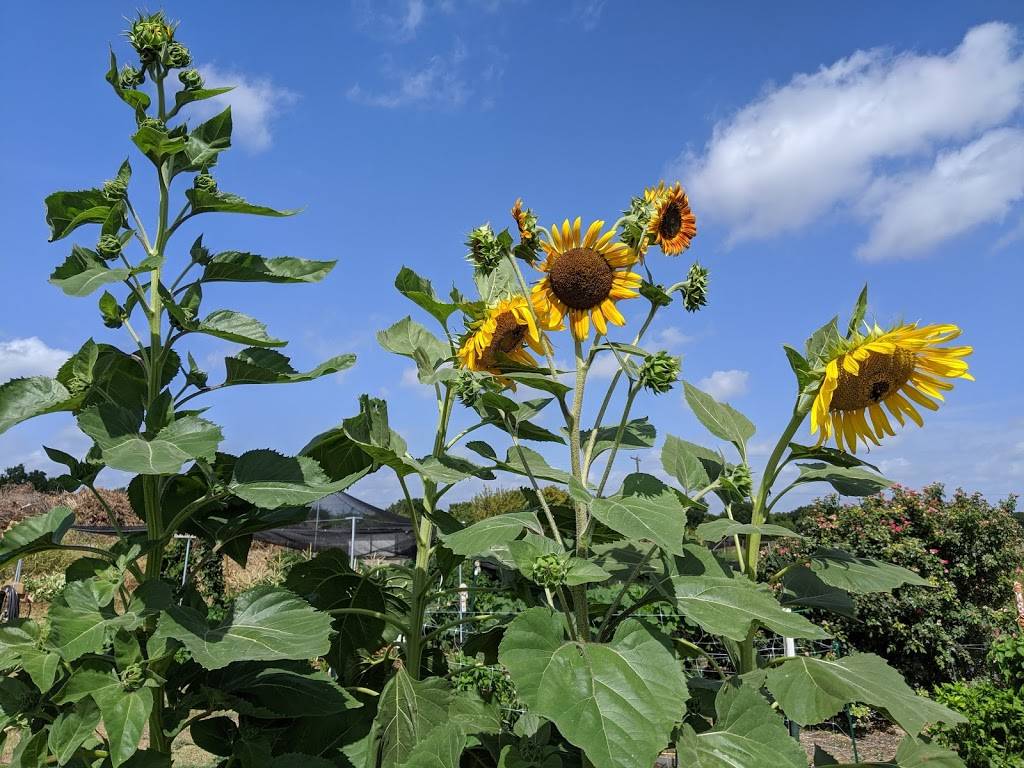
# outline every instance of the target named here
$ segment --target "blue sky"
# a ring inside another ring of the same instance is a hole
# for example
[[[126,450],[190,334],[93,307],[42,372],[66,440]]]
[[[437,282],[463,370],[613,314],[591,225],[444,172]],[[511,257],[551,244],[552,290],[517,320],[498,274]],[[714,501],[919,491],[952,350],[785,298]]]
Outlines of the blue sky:
[[[463,244],[466,231],[485,221],[507,227],[510,203],[519,195],[549,224],[566,216],[614,220],[633,194],[660,178],[679,178],[688,189],[701,232],[684,258],[652,257],[660,281],[679,279],[694,256],[711,269],[711,306],[693,316],[676,306],[662,313],[650,343],[684,355],[684,376],[734,403],[758,424],[754,461],[761,461],[791,408],[793,382],[780,345],[798,342],[835,313],[846,314],[862,283],[871,284],[871,317],[958,323],[976,350],[971,362],[978,382],[961,384],[923,431],[911,427],[872,454],[891,478],[913,486],[937,479],[999,497],[1024,488],[1024,371],[1016,329],[1024,267],[1024,9],[1019,2],[863,4],[528,2],[492,0],[324,3],[168,2],[165,7],[211,84],[234,84],[235,145],[217,169],[221,188],[279,207],[306,207],[295,219],[199,216],[177,238],[178,257],[201,230],[212,248],[341,260],[332,276],[319,286],[211,288],[205,306],[243,310],[264,319],[300,368],[345,351],[360,355],[355,370],[310,384],[233,390],[207,398],[232,450],[271,446],[289,452],[354,411],[361,391],[389,397],[393,423],[421,453],[429,446],[432,401],[411,384],[407,362],[377,350],[373,334],[413,310],[389,286],[404,263],[442,286],[469,283]],[[5,183],[0,185],[5,293],[0,309],[0,378],[49,372],[90,333],[106,341],[128,342],[98,324],[94,299],[69,299],[45,281],[71,243],[48,244],[41,200],[51,191],[92,186],[111,176],[131,148],[132,117],[103,80],[110,42],[124,61],[130,53],[119,34],[133,3],[5,3],[0,11],[0,93],[4,94]],[[69,418],[57,415],[17,427],[0,438],[0,467],[19,462],[51,469],[38,444],[85,450]],[[707,442],[676,391],[639,404],[664,431]],[[383,473],[357,488],[368,501],[388,503],[397,490]],[[213,341],[194,347],[215,378],[231,345]],[[149,188],[143,159],[135,154],[134,200]],[[654,453],[642,457],[645,468],[658,466]],[[623,305],[632,319],[644,308]]]

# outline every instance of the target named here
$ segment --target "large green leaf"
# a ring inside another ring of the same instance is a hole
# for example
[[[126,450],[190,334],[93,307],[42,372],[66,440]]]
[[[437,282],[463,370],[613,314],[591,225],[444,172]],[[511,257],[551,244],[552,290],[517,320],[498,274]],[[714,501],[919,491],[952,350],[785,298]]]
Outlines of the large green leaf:
[[[355,355],[344,354],[333,357],[307,372],[298,372],[291,365],[289,358],[275,350],[256,347],[251,347],[225,358],[226,376],[222,386],[249,384],[294,383],[310,381],[322,376],[348,369],[355,363]]]
[[[139,616],[132,612],[117,615],[110,606],[99,606],[85,594],[86,590],[75,591],[65,588],[64,592],[50,607],[48,614],[50,625],[49,641],[65,661],[73,661],[86,655],[102,651],[108,641],[110,634],[120,628],[132,628],[139,624]]]
[[[141,413],[109,403],[83,409],[78,418],[79,428],[93,439],[101,450],[104,463],[111,468],[147,475],[176,474],[185,462],[196,459],[213,460],[218,445],[223,438],[221,430],[218,426],[194,414],[182,416],[159,431],[154,439],[149,440],[139,433],[141,422]]]
[[[57,267],[51,275],[48,282],[58,287],[67,295],[81,297],[89,295],[105,284],[126,280],[129,276],[129,270],[125,268],[112,268],[107,266],[105,261],[94,251],[74,244],[71,253],[62,265]]]
[[[103,223],[110,212],[111,204],[104,196],[99,188],[79,191],[63,191],[50,194],[45,198],[46,214],[46,221],[50,228],[50,242],[61,239],[81,225],[89,223]]]
[[[448,712],[452,695],[451,690],[443,679],[435,677],[422,680],[414,679],[401,667],[381,692],[378,702],[378,709],[373,728],[370,766],[382,768],[398,768],[419,743],[436,727],[443,726],[448,719]]]
[[[719,517],[713,520],[700,524],[696,530],[697,535],[702,541],[714,543],[735,535],[749,535],[755,533],[765,536],[804,538],[799,534],[782,526],[771,524],[764,524],[758,525],[741,523],[726,517]]]
[[[965,723],[966,718],[928,698],[916,694],[906,683],[900,674],[877,655],[860,653],[830,661],[806,656],[790,658],[768,671],[767,686],[788,717],[803,726],[821,722],[838,713],[847,703],[862,703],[886,711],[893,720],[912,735],[918,735],[927,723]]]
[[[900,744],[895,756],[896,765],[900,768],[964,768],[965,764],[956,753],[935,744],[920,741],[911,736],[906,736]]]
[[[110,758],[113,768],[118,768],[132,757],[138,750],[143,731],[154,704],[153,688],[145,687],[130,691],[123,691],[118,695],[104,698],[99,703],[108,742],[110,746]]]
[[[155,163],[161,163],[164,159],[178,154],[184,151],[186,140],[185,136],[177,132],[170,132],[151,125],[142,124],[131,139],[139,149]]]
[[[185,141],[183,153],[175,157],[172,169],[172,175],[185,171],[200,171],[215,165],[219,153],[229,148],[231,144],[232,120],[231,107],[229,106],[221,112],[200,124],[190,132]]]
[[[779,602],[784,606],[817,608],[852,618],[856,615],[853,601],[847,591],[828,585],[820,579],[809,569],[801,565],[794,565],[787,570],[783,576],[784,590]]]
[[[410,358],[416,363],[421,380],[432,376],[440,364],[451,355],[450,346],[434,335],[421,324],[407,316],[393,325],[377,333],[377,340],[382,347],[390,352]]]
[[[196,189],[188,189],[185,193],[195,213],[216,212],[239,213],[275,217],[291,216],[300,213],[298,209],[277,210],[266,206],[252,204],[237,195],[221,191],[212,192]]]
[[[463,529],[442,536],[445,545],[456,554],[467,557],[489,553],[493,546],[506,544],[515,539],[526,529],[540,535],[542,530],[534,513],[529,511],[497,515],[481,520]]]
[[[627,476],[620,493],[612,497],[594,500],[591,506],[592,515],[600,522],[629,539],[648,541],[658,545],[668,552],[679,554],[686,534],[686,509],[675,492],[658,479],[650,475],[639,473]]]
[[[403,295],[425,310],[441,323],[445,324],[452,313],[459,309],[457,304],[444,302],[439,300],[429,280],[420,276],[410,268],[403,266],[395,279],[395,287]]]
[[[111,48],[109,70],[105,73],[105,78],[119,98],[135,110],[136,119],[140,121],[145,118],[145,110],[149,108],[151,100],[148,94],[142,91],[134,89],[122,89],[120,85],[120,77],[116,57]]]
[[[305,505],[350,486],[366,473],[366,468],[357,469],[354,473],[335,481],[330,480],[316,461],[308,456],[287,457],[267,448],[243,453],[234,464],[233,475],[228,487],[232,494],[264,509],[276,509],[283,506],[296,506]]]
[[[270,336],[264,323],[245,314],[231,310],[216,310],[201,321],[192,325],[188,330],[212,336],[232,342],[254,346],[267,347],[274,347],[285,346],[287,342]]]
[[[77,704],[74,709],[65,711],[54,720],[48,735],[48,746],[60,766],[69,762],[78,748],[88,739],[94,736],[94,731],[100,722],[100,711],[92,699],[84,699]]]
[[[838,549],[819,549],[811,555],[809,567],[820,580],[831,586],[851,592],[862,594],[877,592],[887,592],[902,586],[919,586],[930,587],[934,585],[919,575],[905,568],[880,561],[855,556]]]
[[[296,564],[289,572],[284,586],[305,598],[320,611],[328,611],[339,608],[356,608],[383,613],[387,610],[387,598],[380,585],[366,576],[353,572],[349,566],[349,553],[336,549],[322,552],[312,559]],[[342,670],[361,650],[373,652],[382,645],[385,621],[369,616],[343,613],[335,616],[333,626],[337,633],[332,640],[332,655],[330,659],[336,670]]]
[[[648,417],[644,417],[631,420],[624,426],[620,447],[621,450],[640,450],[652,447],[655,443],[656,435],[655,427],[649,423]],[[611,427],[600,427],[597,431],[592,457],[595,458],[611,448],[615,443],[618,430],[618,426]],[[591,434],[591,430],[586,430],[581,435],[582,444],[587,445]]]
[[[338,716],[349,710],[361,708],[362,704],[342,688],[332,676],[324,671],[301,670],[305,663],[288,666],[268,666],[263,663],[237,661],[209,678],[211,685],[232,695],[243,698],[268,717]]]
[[[229,86],[206,89],[183,89],[175,93],[175,109],[179,109],[189,103],[209,99],[231,91],[233,87]]]
[[[799,742],[791,737],[781,716],[772,710],[769,704],[753,685],[731,682],[722,686],[715,699],[716,718],[713,728],[698,734],[689,726],[684,726],[682,737],[676,746],[680,764],[692,768],[751,768],[763,766],[767,768],[807,768],[806,756]]]
[[[681,612],[708,632],[740,641],[745,639],[753,623],[758,623],[781,635],[798,638],[821,639],[829,637],[827,633],[800,615],[784,610],[771,592],[743,578],[678,576],[671,579],[677,606]]]
[[[696,491],[704,488],[721,474],[724,463],[722,457],[708,449],[681,439],[669,434],[661,451],[661,459],[664,470],[679,481],[684,490]]]
[[[330,647],[331,617],[314,610],[308,603],[286,590],[270,587],[258,587],[239,596],[226,617],[211,625],[204,616],[192,608],[172,605],[160,615],[157,633],[160,637],[172,638],[183,643],[198,663],[206,669],[218,669],[238,660],[268,661],[312,658],[325,654]]]
[[[75,401],[65,386],[55,379],[39,376],[27,378],[12,379],[0,385],[0,434],[19,423],[37,416],[69,409],[74,405]]]
[[[235,251],[226,251],[213,256],[205,267],[202,282],[230,281],[235,282],[297,283],[312,283],[320,281],[329,274],[336,264],[336,261],[319,261],[290,257],[268,258],[251,253]]]
[[[46,513],[23,520],[15,524],[0,536],[0,565],[22,558],[32,553],[54,548],[74,523],[74,514],[69,508],[58,506]]]
[[[816,462],[808,464],[798,464],[800,474],[795,483],[827,482],[839,493],[843,495],[863,497],[875,494],[891,486],[893,482],[860,466],[846,467],[834,466]]]
[[[671,730],[683,713],[688,693],[679,662],[647,628],[634,620],[622,623],[610,644],[564,642],[564,619],[545,608],[532,608],[520,614],[507,628],[500,647],[500,661],[509,671],[521,698],[533,713],[552,721],[566,739],[583,750],[595,768],[632,768],[651,765],[669,741]]]
[[[745,443],[755,434],[755,427],[747,418],[727,404],[717,402],[713,397],[684,381],[684,394],[687,402],[700,422],[715,436],[733,443],[741,453],[745,454]]]

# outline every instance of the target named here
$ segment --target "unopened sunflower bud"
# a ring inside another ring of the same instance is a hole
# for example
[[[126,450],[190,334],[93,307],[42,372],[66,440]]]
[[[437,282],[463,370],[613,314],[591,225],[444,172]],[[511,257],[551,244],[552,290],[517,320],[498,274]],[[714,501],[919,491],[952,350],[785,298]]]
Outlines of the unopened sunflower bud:
[[[192,59],[189,49],[181,43],[174,41],[169,44],[165,51],[163,59],[165,65],[172,68],[182,69],[190,66]]]
[[[654,212],[654,206],[651,201],[643,197],[633,197],[628,209],[623,212],[620,239],[630,247],[637,254],[642,257],[645,253],[649,245],[648,231],[651,218]]]
[[[123,179],[115,178],[104,182],[102,189],[103,197],[108,201],[114,203],[124,199],[127,192],[127,184]]]
[[[150,15],[140,15],[132,24],[127,33],[128,40],[135,49],[144,63],[148,64],[155,61],[165,46],[173,40],[174,29],[161,11]]]
[[[490,274],[500,263],[504,255],[498,236],[494,233],[489,224],[484,224],[470,232],[465,244],[470,249],[466,258],[475,268],[484,274]]]
[[[166,132],[167,130],[167,125],[163,120],[153,117],[147,117],[138,122],[138,126],[140,129],[145,128],[149,128],[157,131]]]
[[[118,82],[121,89],[126,90],[134,89],[143,84],[145,78],[144,73],[129,64],[125,64],[122,68],[118,76]]]
[[[178,78],[186,90],[198,90],[202,88],[204,84],[202,76],[198,70],[194,69],[186,69],[178,74]]]
[[[514,255],[532,264],[537,258],[541,248],[537,229],[538,220],[532,209],[524,209],[522,205],[522,199],[518,198],[515,202],[511,211],[512,216],[516,223],[519,232],[520,242],[513,250]]]
[[[721,480],[724,489],[731,492],[742,499],[748,498],[751,494],[753,489],[753,484],[750,469],[746,464],[740,464],[728,468],[723,474]]]
[[[489,390],[485,380],[471,371],[466,369],[460,369],[457,377],[454,383],[454,392],[461,403],[468,408],[473,408],[481,396]]]
[[[123,245],[120,239],[116,235],[110,234],[105,234],[100,237],[95,249],[102,259],[109,260],[115,258],[120,254],[123,249]]]
[[[708,270],[699,264],[695,263],[691,266],[686,280],[681,289],[684,307],[689,312],[695,312],[707,304]]]
[[[639,289],[640,294],[646,298],[654,305],[660,307],[668,306],[672,303],[672,299],[662,286],[645,280],[641,285]]]
[[[203,172],[195,176],[193,182],[194,188],[205,192],[213,193],[217,191],[217,183],[215,178],[210,174]]]
[[[680,358],[672,355],[665,351],[660,351],[654,354],[647,355],[640,367],[639,376],[639,383],[645,388],[658,394],[662,394],[672,389],[678,379],[680,371]]]
[[[141,687],[145,679],[145,674],[144,670],[140,664],[130,664],[125,669],[120,672],[120,681],[122,688],[126,691],[134,691]]]
[[[563,557],[553,553],[537,556],[532,564],[532,580],[541,587],[552,589],[564,584],[568,571],[568,567]]]

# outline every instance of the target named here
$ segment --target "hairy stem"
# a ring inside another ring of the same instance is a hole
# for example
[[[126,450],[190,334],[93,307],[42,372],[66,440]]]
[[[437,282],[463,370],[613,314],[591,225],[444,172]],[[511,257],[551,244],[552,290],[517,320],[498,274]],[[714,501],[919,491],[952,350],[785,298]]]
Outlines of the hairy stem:
[[[574,338],[576,373],[570,423],[570,458],[573,477],[585,487],[582,464],[581,445],[581,420],[585,386],[588,369],[587,362],[583,355],[582,342]],[[577,632],[583,642],[589,639],[589,613],[586,585],[580,585],[572,588],[573,601]],[[574,503],[575,513],[575,546],[576,556],[585,559],[588,551],[586,538],[589,521],[589,511],[583,502],[578,501]]]

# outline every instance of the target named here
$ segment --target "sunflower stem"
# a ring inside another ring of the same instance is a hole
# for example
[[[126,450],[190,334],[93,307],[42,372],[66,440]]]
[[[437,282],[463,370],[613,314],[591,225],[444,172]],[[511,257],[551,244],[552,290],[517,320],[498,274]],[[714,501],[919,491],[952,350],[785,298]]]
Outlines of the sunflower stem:
[[[570,425],[570,457],[572,474],[585,488],[585,482],[582,469],[581,440],[581,419],[585,386],[588,370],[588,363],[583,354],[582,341],[574,336],[576,376]],[[577,631],[581,641],[589,640],[589,613],[586,586],[580,585],[572,588],[573,600],[576,618]],[[589,511],[585,503],[576,500],[574,505],[576,530],[575,548],[577,557],[585,559],[587,555],[586,535],[589,524]]]

